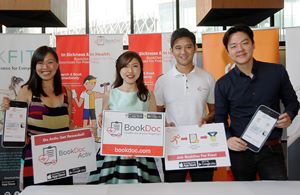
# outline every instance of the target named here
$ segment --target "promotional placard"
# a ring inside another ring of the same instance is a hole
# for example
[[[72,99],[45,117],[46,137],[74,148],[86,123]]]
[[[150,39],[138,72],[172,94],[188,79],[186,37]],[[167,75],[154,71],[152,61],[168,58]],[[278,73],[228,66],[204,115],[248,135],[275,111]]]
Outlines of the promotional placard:
[[[94,138],[93,137],[90,129],[81,129],[62,132],[32,136],[32,155],[33,165],[34,179],[34,183],[39,183],[58,179],[70,176],[81,173],[89,172],[96,169],[96,159]]]
[[[189,126],[167,127],[166,130],[165,157],[165,162],[166,170],[192,169],[199,168],[217,167],[230,166],[230,162],[229,155],[225,133],[224,125],[221,123],[216,123],[214,124],[205,124],[200,127],[197,125]]]
[[[155,157],[160,157],[164,156],[164,132],[165,120],[164,113],[156,112],[124,112],[108,111],[104,111],[103,114],[101,153],[103,155],[108,155],[125,156],[132,155],[136,156]]]

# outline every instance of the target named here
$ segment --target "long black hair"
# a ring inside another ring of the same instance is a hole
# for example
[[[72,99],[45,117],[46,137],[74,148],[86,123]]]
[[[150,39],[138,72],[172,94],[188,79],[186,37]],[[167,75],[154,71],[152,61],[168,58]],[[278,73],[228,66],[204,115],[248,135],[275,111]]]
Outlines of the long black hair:
[[[32,92],[33,96],[40,97],[42,96],[47,97],[47,95],[44,91],[42,87],[42,79],[36,72],[36,67],[38,62],[43,62],[45,57],[48,53],[52,54],[55,59],[57,64],[59,63],[59,60],[57,55],[53,48],[46,46],[41,46],[35,50],[31,59],[31,65],[30,76],[28,80],[22,87],[26,85],[28,85],[28,90],[29,88]],[[54,92],[56,96],[62,94],[62,81],[59,67],[58,67],[53,80]]]
[[[123,80],[120,74],[121,69],[127,66],[134,58],[138,60],[139,63],[141,68],[141,72],[139,77],[136,82],[137,84],[138,91],[137,94],[138,97],[141,101],[146,102],[148,98],[149,94],[149,91],[144,83],[143,70],[143,62],[141,58],[138,53],[131,51],[127,51],[120,55],[116,61],[116,78],[113,84],[113,87],[116,88],[122,85],[123,84]]]

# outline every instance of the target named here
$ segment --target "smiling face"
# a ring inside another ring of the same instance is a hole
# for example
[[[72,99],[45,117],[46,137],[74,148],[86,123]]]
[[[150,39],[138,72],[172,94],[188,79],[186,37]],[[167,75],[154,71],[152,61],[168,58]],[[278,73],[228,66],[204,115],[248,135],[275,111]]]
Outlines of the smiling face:
[[[129,63],[120,70],[120,74],[123,80],[123,84],[135,84],[137,80],[140,76],[141,72],[141,66],[139,62],[136,58],[133,58]]]
[[[47,53],[44,59],[44,61],[38,61],[36,65],[36,72],[41,79],[45,81],[52,80],[53,80],[54,76],[55,75],[58,68],[58,64],[56,60],[52,54],[51,53]]]
[[[228,53],[230,57],[235,63],[235,64],[239,66],[248,65],[252,65],[254,46],[254,44],[246,33],[242,32],[237,32],[235,33],[234,33],[230,36],[227,47]]]
[[[183,37],[175,40],[174,43],[173,48],[172,46],[171,51],[176,60],[178,66],[193,66],[193,58],[196,51],[196,48],[192,41],[189,37]]]

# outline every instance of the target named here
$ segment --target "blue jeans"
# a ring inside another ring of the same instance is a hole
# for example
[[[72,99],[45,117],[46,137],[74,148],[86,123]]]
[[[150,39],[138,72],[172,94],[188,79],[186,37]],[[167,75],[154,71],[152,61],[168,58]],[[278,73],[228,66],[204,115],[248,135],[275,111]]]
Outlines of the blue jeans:
[[[240,181],[249,181],[256,180],[257,173],[261,180],[287,180],[287,172],[284,157],[282,146],[280,143],[276,145],[266,145],[257,153],[251,152],[253,151],[248,150],[241,152],[230,151],[231,167],[232,172],[235,180]]]

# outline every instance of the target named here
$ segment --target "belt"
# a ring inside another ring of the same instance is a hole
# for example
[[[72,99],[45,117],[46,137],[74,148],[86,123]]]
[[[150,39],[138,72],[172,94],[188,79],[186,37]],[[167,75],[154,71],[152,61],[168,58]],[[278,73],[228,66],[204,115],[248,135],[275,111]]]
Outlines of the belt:
[[[281,144],[281,140],[279,139],[269,139],[271,140],[267,140],[264,145],[269,146],[271,146]]]

